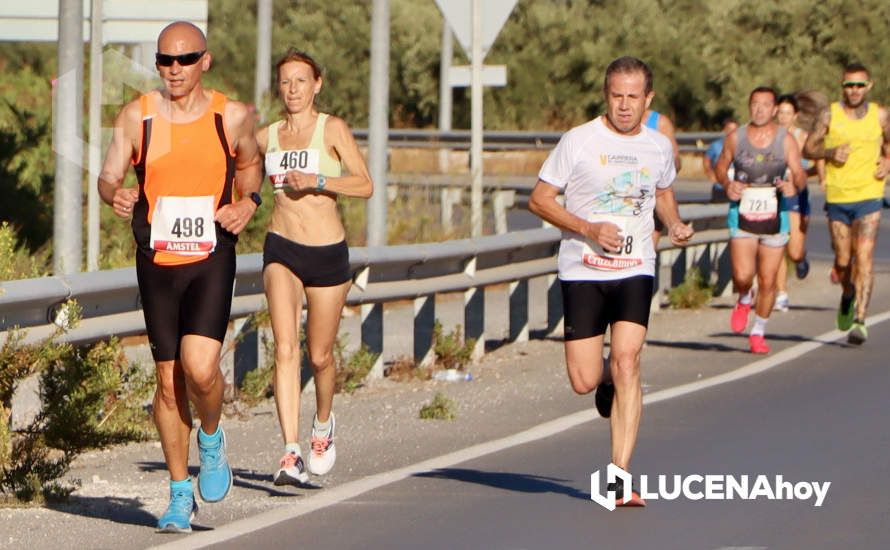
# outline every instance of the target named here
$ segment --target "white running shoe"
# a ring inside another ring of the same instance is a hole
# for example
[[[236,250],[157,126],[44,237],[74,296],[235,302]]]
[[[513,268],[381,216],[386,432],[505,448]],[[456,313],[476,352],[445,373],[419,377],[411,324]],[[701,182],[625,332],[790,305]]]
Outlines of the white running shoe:
[[[311,451],[309,456],[308,465],[309,471],[315,475],[326,475],[332,468],[336,459],[336,451],[334,442],[335,432],[335,421],[334,414],[330,413],[330,430],[326,436],[319,434],[314,421],[311,440]]]
[[[787,292],[781,292],[777,294],[773,310],[783,312],[788,312],[790,307],[789,298]]]
[[[293,452],[288,452],[280,459],[280,467],[273,477],[274,484],[278,486],[285,485],[291,485],[297,487],[305,486],[309,482],[309,478],[302,457]]]

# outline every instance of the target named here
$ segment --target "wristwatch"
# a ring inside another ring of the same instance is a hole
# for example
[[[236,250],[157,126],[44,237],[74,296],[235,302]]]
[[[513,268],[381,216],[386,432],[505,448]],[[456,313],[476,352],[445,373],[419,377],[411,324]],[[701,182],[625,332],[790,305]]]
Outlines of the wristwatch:
[[[317,182],[316,191],[323,191],[325,187],[326,182],[326,178],[323,174],[318,174],[317,177]]]
[[[256,205],[258,209],[260,207],[262,203],[262,199],[261,195],[257,192],[254,192],[250,193],[249,197]]]

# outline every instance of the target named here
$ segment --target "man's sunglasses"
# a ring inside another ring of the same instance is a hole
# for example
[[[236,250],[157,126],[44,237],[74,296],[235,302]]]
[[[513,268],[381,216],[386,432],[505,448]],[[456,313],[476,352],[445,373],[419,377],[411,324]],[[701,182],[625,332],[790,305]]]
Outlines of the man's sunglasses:
[[[865,88],[870,82],[856,81],[844,81],[841,85],[845,88]]]
[[[158,66],[168,67],[172,66],[175,60],[180,66],[188,66],[193,65],[199,61],[206,52],[206,50],[198,52],[192,52],[184,54],[175,55],[156,53],[156,62]]]

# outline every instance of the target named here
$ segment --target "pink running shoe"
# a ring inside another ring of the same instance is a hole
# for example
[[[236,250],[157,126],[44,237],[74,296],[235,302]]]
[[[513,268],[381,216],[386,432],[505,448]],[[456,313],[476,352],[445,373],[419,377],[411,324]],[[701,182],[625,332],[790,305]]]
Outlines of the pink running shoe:
[[[731,328],[734,333],[742,333],[747,326],[749,313],[751,309],[751,304],[744,304],[737,302],[733,308],[731,315]]]
[[[753,335],[753,334],[749,336],[749,344],[751,353],[758,354],[767,354],[770,352],[770,348],[767,344],[763,335]]]

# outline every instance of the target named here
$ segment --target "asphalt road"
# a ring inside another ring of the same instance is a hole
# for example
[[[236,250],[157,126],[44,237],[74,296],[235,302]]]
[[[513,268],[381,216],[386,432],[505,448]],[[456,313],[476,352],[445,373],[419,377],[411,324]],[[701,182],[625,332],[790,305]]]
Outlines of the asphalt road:
[[[423,472],[340,503],[221,544],[226,548],[276,548],[300,540],[316,548],[494,548],[666,548],[890,548],[890,533],[884,528],[890,507],[886,495],[890,490],[890,464],[886,459],[890,438],[886,415],[890,376],[883,347],[874,344],[856,350],[834,342],[756,376],[646,406],[633,472],[650,476],[684,474],[783,475],[786,481],[832,482],[822,507],[814,507],[814,500],[650,500],[648,508],[608,511],[589,500],[589,474],[608,463],[608,425],[603,421],[589,422],[543,439],[443,469]],[[890,322],[871,328],[873,343],[890,337]]]

